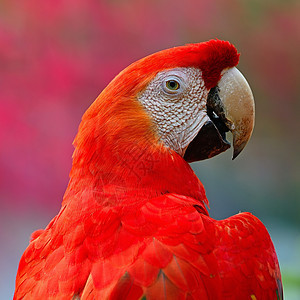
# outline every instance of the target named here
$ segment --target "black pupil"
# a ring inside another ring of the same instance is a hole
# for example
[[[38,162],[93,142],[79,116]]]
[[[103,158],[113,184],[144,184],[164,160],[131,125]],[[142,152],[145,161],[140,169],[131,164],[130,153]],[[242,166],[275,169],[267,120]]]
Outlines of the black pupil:
[[[169,86],[172,88],[176,88],[177,86],[177,82],[173,80],[170,80],[169,82]]]

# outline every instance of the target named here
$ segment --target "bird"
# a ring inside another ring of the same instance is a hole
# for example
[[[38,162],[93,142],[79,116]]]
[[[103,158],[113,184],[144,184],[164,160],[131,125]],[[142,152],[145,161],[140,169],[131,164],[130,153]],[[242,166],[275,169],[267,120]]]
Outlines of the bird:
[[[208,41],[169,48],[155,53],[134,62],[118,74],[100,94],[83,115],[74,143],[73,161],[68,185],[62,201],[61,209],[45,228],[34,232],[28,246],[20,260],[16,278],[14,299],[118,299],[139,300],[166,299],[247,299],[251,300],[268,299],[284,299],[279,264],[272,240],[266,228],[260,220],[250,213],[242,212],[222,220],[215,220],[209,216],[207,199],[204,187],[192,169],[189,163],[211,158],[233,147],[233,160],[240,154],[252,135],[255,116],[255,107],[253,94],[245,78],[237,68],[240,55],[234,45],[227,41],[214,39]],[[232,145],[227,139],[227,134],[232,134]]]

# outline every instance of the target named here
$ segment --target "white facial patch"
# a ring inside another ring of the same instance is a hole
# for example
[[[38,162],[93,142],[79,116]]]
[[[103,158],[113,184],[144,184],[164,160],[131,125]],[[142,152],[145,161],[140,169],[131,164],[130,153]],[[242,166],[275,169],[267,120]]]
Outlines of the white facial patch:
[[[138,97],[138,99],[151,116],[154,122],[157,126],[157,130],[164,144],[183,156],[188,145],[195,137],[201,128],[209,119],[206,113],[206,100],[209,91],[205,87],[200,69],[190,67],[186,68],[177,68],[159,72],[142,93]]]

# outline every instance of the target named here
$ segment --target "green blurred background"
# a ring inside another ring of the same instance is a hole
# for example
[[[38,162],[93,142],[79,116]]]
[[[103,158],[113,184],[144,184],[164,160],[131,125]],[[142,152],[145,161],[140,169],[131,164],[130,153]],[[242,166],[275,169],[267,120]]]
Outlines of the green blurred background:
[[[193,164],[195,170],[206,189],[211,208],[210,214],[217,219],[225,218],[240,211],[250,211],[260,218],[268,228],[276,248],[282,271],[285,297],[289,300],[300,299],[300,196],[299,139],[300,19],[300,1],[284,0],[235,0],[186,0],[139,1],[135,0],[88,1],[78,0],[39,1],[35,0],[19,1],[0,0],[0,205],[0,237],[1,241],[0,264],[0,299],[8,299],[12,297],[18,262],[27,245],[32,231],[46,226],[52,217],[58,212],[71,165],[72,143],[82,114],[113,77],[131,62],[159,50],[187,43],[204,41],[213,38],[229,40],[236,46],[241,54],[239,67],[251,86],[256,100],[256,124],[252,139],[241,155],[232,163],[230,151],[210,160]]]

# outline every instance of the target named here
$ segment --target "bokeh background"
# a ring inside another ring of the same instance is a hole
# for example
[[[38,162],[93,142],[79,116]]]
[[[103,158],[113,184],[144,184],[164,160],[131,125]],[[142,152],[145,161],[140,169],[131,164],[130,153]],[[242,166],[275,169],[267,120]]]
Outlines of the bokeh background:
[[[235,44],[241,54],[239,67],[252,87],[256,100],[257,117],[255,131],[252,139],[242,154],[232,163],[230,151],[213,159],[192,165],[205,186],[211,205],[211,215],[218,219],[225,218],[240,211],[250,211],[260,218],[268,228],[276,247],[282,271],[286,300],[300,299],[300,192],[299,143],[300,15],[300,2],[296,0],[204,0],[102,1],[67,0],[47,1],[29,0],[25,1],[1,0],[0,5],[0,263],[0,299],[12,299],[18,262],[27,245],[31,232],[44,227],[59,210],[71,166],[72,144],[82,114],[113,77],[130,63],[153,52],[174,46],[216,38],[228,40]]]

